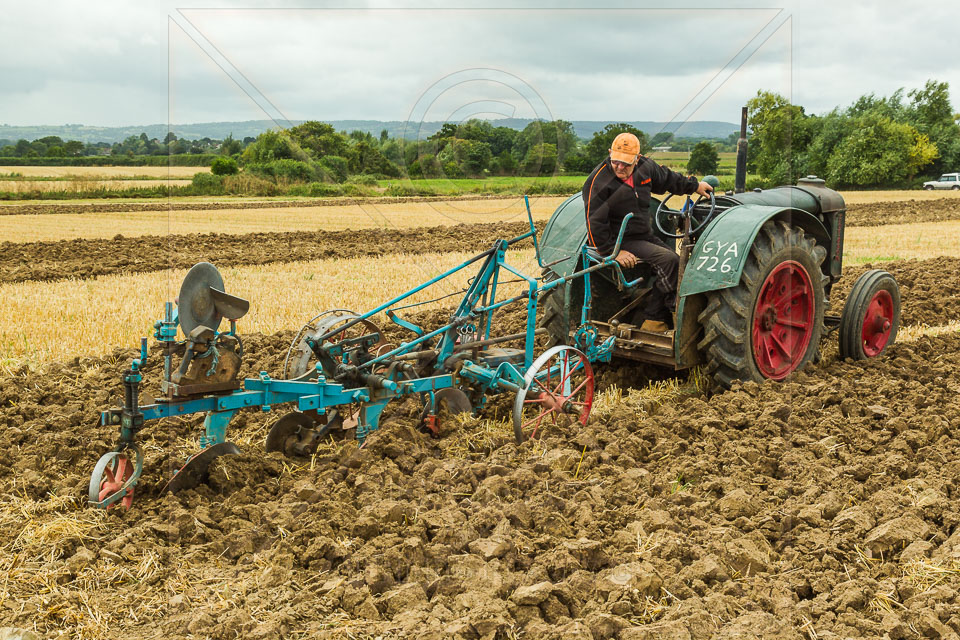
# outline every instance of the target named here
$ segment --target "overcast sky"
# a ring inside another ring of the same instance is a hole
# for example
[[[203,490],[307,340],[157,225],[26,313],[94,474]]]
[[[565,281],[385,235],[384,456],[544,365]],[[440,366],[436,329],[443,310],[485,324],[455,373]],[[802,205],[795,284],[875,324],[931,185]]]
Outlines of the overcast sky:
[[[778,91],[815,114],[849,103],[866,92],[887,95],[899,87],[916,88],[931,78],[950,82],[955,110],[960,110],[960,56],[955,45],[958,21],[945,19],[934,3],[809,1],[784,3],[724,3],[711,10],[663,8],[664,4],[615,2],[600,10],[585,3],[526,4],[524,10],[490,9],[498,4],[428,4],[344,3],[352,9],[331,9],[331,3],[249,2],[124,2],[110,0],[90,3],[43,1],[6,4],[0,29],[2,81],[0,123],[19,125],[78,123],[103,126],[261,119],[365,119],[418,121],[460,120],[475,116],[591,120],[738,120],[740,106],[760,89]]]

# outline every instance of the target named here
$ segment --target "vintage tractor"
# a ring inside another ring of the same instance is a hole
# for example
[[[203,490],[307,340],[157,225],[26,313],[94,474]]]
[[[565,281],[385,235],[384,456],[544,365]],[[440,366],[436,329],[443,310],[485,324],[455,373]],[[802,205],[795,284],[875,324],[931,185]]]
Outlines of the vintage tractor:
[[[239,449],[226,440],[227,427],[238,410],[270,411],[284,404],[293,409],[275,421],[265,440],[266,449],[294,457],[310,456],[327,437],[353,437],[361,444],[379,426],[385,407],[392,401],[413,397],[421,402],[423,430],[437,436],[444,415],[481,411],[492,394],[513,393],[513,430],[520,443],[556,426],[574,428],[588,421],[594,393],[593,362],[609,362],[616,356],[684,369],[701,364],[721,387],[738,380],[782,380],[814,359],[825,331],[839,326],[841,356],[855,358],[876,357],[895,339],[899,320],[899,295],[896,281],[884,271],[869,271],[856,282],[841,316],[826,316],[827,296],[840,274],[843,239],[844,204],[839,195],[811,176],[796,186],[720,196],[672,210],[657,201],[649,213],[663,237],[678,240],[682,271],[674,332],[643,332],[631,314],[651,291],[653,275],[641,269],[625,273],[614,260],[630,217],[622,224],[612,256],[599,256],[585,245],[585,218],[579,193],[556,209],[539,242],[528,203],[529,231],[511,240],[497,240],[490,249],[365,313],[334,309],[317,315],[295,337],[277,378],[264,373],[241,381],[239,375],[243,346],[235,324],[249,309],[248,302],[227,293],[217,268],[205,262],[193,267],[184,280],[175,306],[169,301],[153,333],[163,350],[162,397],[141,405],[140,388],[148,355],[147,338],[123,377],[124,403],[102,413],[102,424],[119,428],[118,446],[100,458],[89,481],[89,502],[94,507],[129,506],[145,460],[136,435],[153,419],[204,414],[201,448],[167,483],[166,490],[177,491],[203,483],[211,460]],[[428,288],[470,267],[477,269],[443,326],[424,328],[399,312],[452,295],[419,302],[413,298]],[[533,242],[540,275],[529,275],[506,258],[510,248],[527,239]],[[511,334],[497,333],[496,313],[510,305],[526,307],[525,331]],[[376,322],[387,319],[407,338],[391,344]],[[553,343],[538,355],[538,335]],[[504,295],[505,288],[518,282],[523,290]]]
[[[736,380],[782,380],[817,358],[822,337],[839,328],[840,356],[856,359],[875,357],[894,341],[899,327],[900,297],[896,281],[887,271],[869,270],[856,281],[840,316],[826,314],[830,293],[841,272],[845,206],[842,197],[813,175],[789,186],[690,200],[678,212],[665,207],[670,195],[662,201],[652,198],[650,215],[659,238],[679,246],[680,280],[673,332],[657,333],[641,331],[635,310],[647,295],[661,295],[654,290],[655,273],[643,265],[624,271],[616,264],[599,274],[592,285],[569,275],[584,267],[604,259],[586,246],[587,231],[581,193],[562,202],[545,228],[540,243],[541,256],[549,266],[543,272],[545,282],[565,281],[544,294],[542,324],[556,344],[576,343],[576,336],[589,328],[599,341],[615,336],[614,356],[682,369],[701,364],[718,387],[728,387]]]

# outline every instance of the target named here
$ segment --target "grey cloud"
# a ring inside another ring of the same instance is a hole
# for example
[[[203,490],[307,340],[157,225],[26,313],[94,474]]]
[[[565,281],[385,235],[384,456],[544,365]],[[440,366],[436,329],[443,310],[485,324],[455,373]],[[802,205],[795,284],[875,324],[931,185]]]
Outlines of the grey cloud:
[[[930,8],[918,2],[898,3],[895,14],[883,5],[816,0],[775,3],[754,11],[745,0],[709,10],[638,10],[624,2],[622,11],[599,11],[584,3],[539,3],[536,10],[462,11],[431,10],[365,11],[362,4],[351,10],[293,11],[285,9],[313,4],[271,1],[266,11],[247,11],[227,0],[221,9],[178,9],[192,0],[134,4],[113,0],[82,5],[59,0],[8,5],[0,32],[0,69],[6,91],[0,95],[0,111],[7,122],[25,124],[84,120],[94,125],[158,122],[167,119],[167,16],[182,23],[189,18],[287,118],[364,119],[404,119],[431,85],[451,73],[482,66],[516,74],[538,94],[554,116],[570,119],[665,119],[677,114],[781,7],[791,20],[708,98],[701,94],[693,119],[735,120],[738,106],[762,88],[783,92],[813,112],[822,112],[872,91],[885,96],[900,86],[918,87],[929,77],[952,82],[955,96],[960,82],[960,64],[953,46],[955,25],[929,19]],[[174,120],[185,121],[246,119],[264,114],[182,34],[172,39]],[[430,111],[458,118],[483,101],[501,101],[520,111],[531,107],[507,90],[477,82],[448,93]]]

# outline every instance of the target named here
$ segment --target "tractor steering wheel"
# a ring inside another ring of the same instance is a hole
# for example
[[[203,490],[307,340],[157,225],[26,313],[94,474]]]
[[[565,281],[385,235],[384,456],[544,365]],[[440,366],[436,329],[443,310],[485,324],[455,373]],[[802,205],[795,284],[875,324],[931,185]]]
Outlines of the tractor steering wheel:
[[[687,218],[690,229],[689,234],[694,235],[703,229],[712,219],[716,210],[716,204],[714,192],[710,191],[708,196],[701,196],[694,202],[688,195],[683,209],[679,212],[672,212],[665,204],[676,194],[670,193],[661,201],[654,216],[654,222],[658,231],[667,237],[676,239],[685,237],[685,233],[674,234],[666,231],[661,218],[661,213],[667,210],[668,216],[674,218],[679,222]],[[710,199],[710,208],[705,217],[694,228],[693,210],[706,198]]]

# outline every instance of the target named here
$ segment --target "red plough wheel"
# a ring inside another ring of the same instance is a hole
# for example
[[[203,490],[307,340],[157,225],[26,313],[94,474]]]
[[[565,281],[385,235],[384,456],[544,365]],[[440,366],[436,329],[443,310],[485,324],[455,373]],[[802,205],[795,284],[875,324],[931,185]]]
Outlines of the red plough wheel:
[[[518,391],[513,412],[515,437],[518,443],[540,436],[545,428],[570,422],[569,417],[582,425],[586,425],[593,402],[594,392],[594,375],[590,363],[582,352],[572,347],[560,345],[550,349],[539,357],[531,366],[524,377],[524,387]]]
[[[88,499],[91,505],[108,509],[119,504],[128,510],[132,504],[134,493],[134,487],[142,469],[142,452],[137,448],[133,448],[136,459],[131,459],[129,454],[131,450],[127,449],[121,452],[110,452],[101,457],[96,466],[90,480]]]

